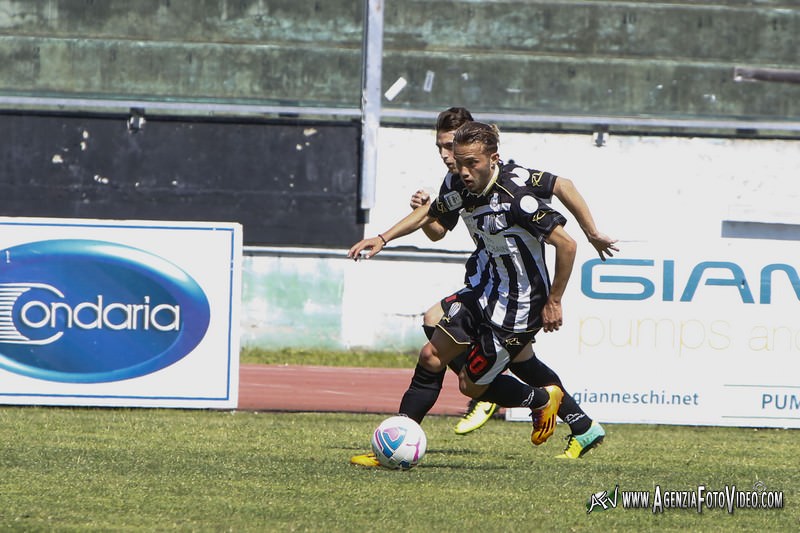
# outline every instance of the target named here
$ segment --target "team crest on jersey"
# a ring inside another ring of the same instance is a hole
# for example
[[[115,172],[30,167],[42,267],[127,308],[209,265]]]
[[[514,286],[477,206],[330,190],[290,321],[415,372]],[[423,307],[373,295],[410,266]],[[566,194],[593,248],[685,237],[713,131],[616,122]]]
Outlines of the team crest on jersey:
[[[500,202],[499,201],[499,194],[496,192],[492,194],[492,195],[489,202],[490,207],[494,210],[497,210],[499,206]]]
[[[444,203],[448,210],[452,211],[461,207],[463,203],[462,198],[459,192],[455,191],[452,191],[445,194],[443,198]]]
[[[447,314],[444,318],[445,321],[448,322],[455,316],[458,314],[461,308],[461,304],[460,302],[456,302],[452,304],[448,310]]]
[[[483,230],[491,235],[495,235],[507,229],[508,225],[506,218],[505,213],[497,213],[499,214],[487,215],[484,219]]]

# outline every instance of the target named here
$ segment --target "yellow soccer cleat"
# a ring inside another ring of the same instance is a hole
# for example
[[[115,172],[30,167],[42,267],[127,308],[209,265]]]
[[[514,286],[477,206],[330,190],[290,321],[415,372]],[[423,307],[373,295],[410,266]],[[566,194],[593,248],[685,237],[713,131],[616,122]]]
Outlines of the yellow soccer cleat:
[[[542,407],[537,409],[532,409],[532,418],[533,430],[531,436],[531,442],[535,445],[539,445],[543,443],[552,435],[555,430],[557,419],[557,413],[564,395],[562,390],[556,384],[544,387],[550,397],[549,402]]]
[[[471,408],[457,423],[454,430],[456,434],[463,435],[479,429],[490,419],[497,409],[497,404],[489,402],[475,401],[471,401],[469,405]]]
[[[350,459],[350,464],[368,467],[380,467],[381,465],[377,459],[375,453],[370,452],[370,453],[363,454],[352,456]]]
[[[555,457],[559,459],[577,459],[581,457],[590,450],[602,443],[605,436],[605,432],[601,425],[597,422],[593,422],[588,430],[582,434],[578,435],[570,435],[567,437],[568,441],[566,448],[561,455]]]

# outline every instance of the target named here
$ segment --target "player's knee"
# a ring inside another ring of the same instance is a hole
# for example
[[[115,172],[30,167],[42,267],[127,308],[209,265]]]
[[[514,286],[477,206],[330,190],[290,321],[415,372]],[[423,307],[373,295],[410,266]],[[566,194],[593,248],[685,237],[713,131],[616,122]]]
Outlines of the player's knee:
[[[470,380],[466,373],[462,371],[459,376],[459,389],[461,393],[471,398],[476,399],[480,398],[485,392],[488,386],[486,385],[480,385],[476,384]]]
[[[445,366],[439,358],[435,347],[429,342],[423,346],[420,352],[418,360],[419,364],[431,372],[439,372],[445,368]]]

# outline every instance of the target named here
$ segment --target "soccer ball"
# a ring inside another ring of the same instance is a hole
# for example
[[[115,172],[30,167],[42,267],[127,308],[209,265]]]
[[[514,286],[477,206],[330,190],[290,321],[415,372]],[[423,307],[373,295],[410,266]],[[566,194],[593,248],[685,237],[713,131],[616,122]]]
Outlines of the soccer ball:
[[[418,464],[425,455],[427,444],[426,436],[420,425],[410,418],[402,416],[394,416],[383,420],[375,430],[371,439],[372,449],[381,465],[388,468],[407,470]]]

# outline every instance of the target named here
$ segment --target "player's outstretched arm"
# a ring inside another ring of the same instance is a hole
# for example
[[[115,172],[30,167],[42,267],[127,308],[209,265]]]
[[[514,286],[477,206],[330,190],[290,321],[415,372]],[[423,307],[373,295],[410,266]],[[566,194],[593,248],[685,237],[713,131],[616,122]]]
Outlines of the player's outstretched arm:
[[[558,330],[563,323],[563,314],[561,302],[574,265],[577,245],[573,238],[566,232],[562,226],[556,226],[546,239],[547,243],[554,246],[556,250],[555,259],[555,271],[548,298],[542,312],[543,331],[548,332]]]
[[[612,251],[618,252],[619,248],[615,245],[617,240],[611,238],[598,230],[586,201],[577,189],[572,181],[566,178],[559,176],[556,181],[553,191],[554,195],[558,198],[576,219],[587,238],[604,262],[607,257],[613,257]]]
[[[352,246],[348,252],[347,256],[355,260],[364,259],[368,259],[379,253],[388,242],[414,232],[424,225],[436,219],[428,215],[429,208],[426,206],[420,206],[394,225],[388,230],[375,237],[364,239]]]
[[[436,220],[432,220],[431,222],[422,226],[422,229],[425,234],[430,240],[435,242],[442,239],[447,232],[446,228]],[[429,194],[424,190],[420,189],[413,194],[410,200],[410,206],[412,209],[416,209],[422,206],[429,206],[431,199]]]

